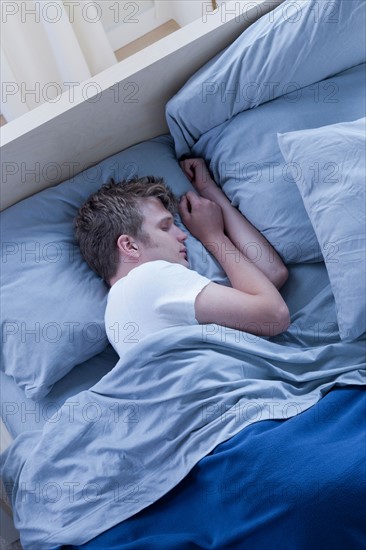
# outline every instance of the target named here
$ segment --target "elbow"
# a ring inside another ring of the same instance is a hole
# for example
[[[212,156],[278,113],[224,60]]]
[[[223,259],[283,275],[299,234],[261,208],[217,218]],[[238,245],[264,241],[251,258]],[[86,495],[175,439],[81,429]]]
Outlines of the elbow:
[[[276,311],[275,320],[273,324],[273,330],[270,336],[275,336],[287,330],[291,323],[290,313],[286,304],[283,300],[279,306],[277,306]]]
[[[271,337],[276,336],[286,331],[291,324],[290,313],[286,303],[281,299],[272,300],[272,302],[268,301],[266,310],[265,319],[260,321],[260,328],[255,332],[247,328],[241,329],[256,334],[260,336]]]
[[[272,274],[271,280],[272,284],[278,289],[282,288],[286,282],[288,278],[289,274],[287,269],[285,265],[282,264],[282,265],[278,267],[273,275]]]

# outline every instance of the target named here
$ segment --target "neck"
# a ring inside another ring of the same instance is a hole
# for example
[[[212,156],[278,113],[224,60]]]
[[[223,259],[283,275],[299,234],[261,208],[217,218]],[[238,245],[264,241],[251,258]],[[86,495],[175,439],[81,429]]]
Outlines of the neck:
[[[144,262],[139,259],[138,261],[121,262],[118,267],[117,271],[114,276],[110,278],[109,283],[111,287],[118,281],[129,274],[132,270],[140,265],[141,265],[146,262]]]

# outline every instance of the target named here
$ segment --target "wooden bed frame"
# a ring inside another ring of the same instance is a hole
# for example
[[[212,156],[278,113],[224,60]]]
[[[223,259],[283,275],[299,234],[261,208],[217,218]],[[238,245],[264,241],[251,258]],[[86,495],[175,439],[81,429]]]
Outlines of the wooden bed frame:
[[[165,116],[165,104],[180,89],[190,76],[216,54],[235,40],[248,26],[283,2],[283,0],[242,0],[228,2],[213,12],[204,13],[201,18],[119,63],[62,95],[57,102],[44,104],[1,128],[1,158],[2,166],[1,189],[1,211],[43,189],[58,184],[109,156],[135,144],[168,132]],[[0,451],[4,451],[13,440],[0,419]],[[11,513],[3,491],[0,502],[7,513]]]

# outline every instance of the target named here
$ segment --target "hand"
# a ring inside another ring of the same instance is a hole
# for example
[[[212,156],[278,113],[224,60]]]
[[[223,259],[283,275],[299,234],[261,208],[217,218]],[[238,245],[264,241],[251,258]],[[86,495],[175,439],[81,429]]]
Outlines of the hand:
[[[204,244],[222,236],[224,233],[224,224],[222,211],[220,206],[214,202],[199,196],[190,190],[189,192],[181,197],[178,208],[182,221],[190,232]]]
[[[216,184],[212,179],[203,158],[191,158],[180,162],[180,166],[187,177],[199,194],[204,197],[211,200],[215,200],[215,195],[219,189]]]

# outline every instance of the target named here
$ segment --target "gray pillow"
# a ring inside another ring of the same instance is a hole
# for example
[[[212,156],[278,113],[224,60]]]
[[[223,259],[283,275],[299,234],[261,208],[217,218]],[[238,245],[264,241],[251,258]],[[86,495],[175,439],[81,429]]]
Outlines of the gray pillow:
[[[235,116],[240,112],[248,110],[293,91],[292,98],[297,97],[296,91],[366,61],[365,30],[365,2],[358,0],[335,0],[331,2],[320,1],[295,2],[290,0],[284,2],[250,26],[228,47],[217,55],[196,72],[167,104],[166,116],[170,131],[174,138],[177,156],[190,155],[190,150],[201,135]],[[244,5],[241,11],[245,17],[246,9]],[[324,96],[317,101],[323,101]]]
[[[308,130],[279,134],[278,141],[286,161],[292,164],[293,175],[321,246],[335,300],[340,336],[342,340],[354,340],[366,331],[366,188],[365,184],[366,162],[366,135],[366,118],[357,121],[338,124]]]
[[[192,148],[192,156],[203,157],[208,161],[212,175],[232,202],[265,237],[277,251],[286,263],[316,262],[322,260],[322,252],[292,174],[291,165],[284,160],[277,141],[277,134],[352,120],[365,116],[366,112],[365,91],[364,85],[365,63],[347,70],[331,78],[268,102],[253,109],[247,110],[202,135]],[[263,254],[269,253],[264,249]]]

